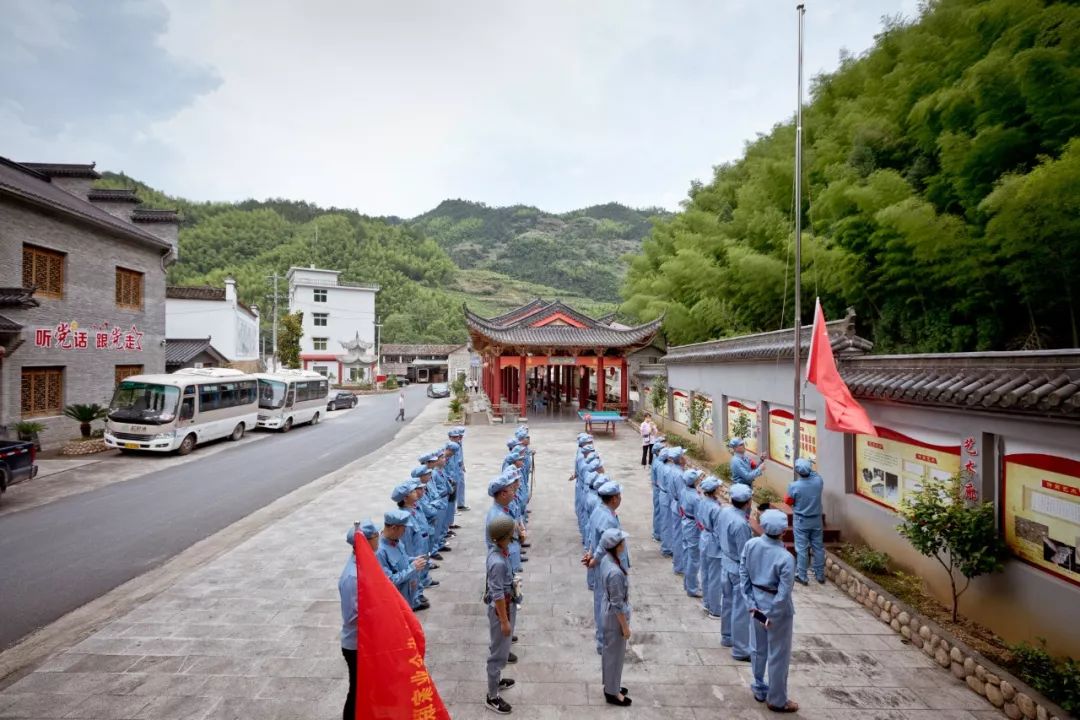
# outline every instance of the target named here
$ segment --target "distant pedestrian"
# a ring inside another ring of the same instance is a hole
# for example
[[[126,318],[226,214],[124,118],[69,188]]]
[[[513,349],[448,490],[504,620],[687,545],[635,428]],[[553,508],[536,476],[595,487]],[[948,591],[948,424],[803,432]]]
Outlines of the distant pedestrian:
[[[651,468],[652,461],[653,445],[656,439],[657,429],[656,425],[652,421],[651,414],[645,413],[643,421],[640,427],[640,432],[642,443],[642,450],[641,465],[647,468]]]
[[[339,578],[339,593],[341,605],[342,625],[340,636],[343,657],[347,663],[349,687],[343,710],[343,720],[353,720],[355,716],[357,673],[357,645],[358,591],[357,566],[354,551],[350,551],[349,556]],[[375,552],[379,547],[379,531],[371,520],[366,520],[348,531],[346,541],[350,548],[354,547],[355,533],[359,530]]]
[[[405,420],[405,394],[404,390],[399,391],[398,404],[398,413],[395,419],[396,423],[397,421],[404,422]]]

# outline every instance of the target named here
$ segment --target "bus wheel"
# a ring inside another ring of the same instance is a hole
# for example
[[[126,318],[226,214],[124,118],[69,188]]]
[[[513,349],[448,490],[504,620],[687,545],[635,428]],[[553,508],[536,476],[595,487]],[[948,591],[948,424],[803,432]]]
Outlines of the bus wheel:
[[[310,422],[311,425],[317,425],[320,421],[320,413],[316,412],[312,418]]]
[[[239,423],[234,429],[229,438],[232,441],[238,441],[243,438],[245,429],[244,423]]]
[[[286,421],[281,430],[284,434],[291,430],[293,425],[293,421],[291,417],[286,420]]]
[[[196,436],[192,433],[186,436],[177,450],[177,455],[187,455],[193,450],[196,444]]]

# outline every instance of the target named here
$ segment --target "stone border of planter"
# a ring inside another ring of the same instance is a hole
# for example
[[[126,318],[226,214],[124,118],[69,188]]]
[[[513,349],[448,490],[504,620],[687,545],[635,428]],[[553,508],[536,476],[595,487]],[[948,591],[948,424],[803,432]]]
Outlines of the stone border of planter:
[[[954,637],[940,626],[893,597],[885,590],[831,553],[826,552],[826,575],[842,590],[865,607],[881,621],[944,668],[951,670],[952,674],[1012,720],[1067,720],[1071,715],[992,662]]]
[[[61,449],[60,454],[63,456],[79,456],[104,452],[112,449],[100,438],[90,438],[92,439],[70,441]]]

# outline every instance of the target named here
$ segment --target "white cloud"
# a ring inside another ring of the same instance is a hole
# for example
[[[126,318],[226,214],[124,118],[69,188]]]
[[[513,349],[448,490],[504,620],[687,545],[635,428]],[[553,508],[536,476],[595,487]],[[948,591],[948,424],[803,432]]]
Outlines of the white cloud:
[[[168,22],[113,31],[149,33],[156,43],[125,41],[135,73],[160,72],[156,80],[177,93],[151,93],[144,113],[135,93],[121,133],[108,134],[121,76],[95,76],[88,120],[74,112],[60,128],[37,116],[52,68],[31,68],[36,75],[0,112],[0,131],[16,145],[0,151],[13,157],[81,161],[92,151],[100,167],[122,170],[170,193],[201,200],[280,196],[360,209],[371,214],[415,215],[452,196],[498,205],[520,202],[560,211],[615,199],[633,205],[676,206],[692,179],[709,177],[712,165],[738,157],[745,141],[793,113],[795,82],[795,4],[778,1],[551,0],[524,2],[485,0],[391,2],[251,0],[165,0]],[[812,0],[807,3],[807,76],[835,67],[841,47],[859,53],[870,45],[881,15],[915,11],[915,0]],[[140,3],[150,21],[159,17],[155,3]]]

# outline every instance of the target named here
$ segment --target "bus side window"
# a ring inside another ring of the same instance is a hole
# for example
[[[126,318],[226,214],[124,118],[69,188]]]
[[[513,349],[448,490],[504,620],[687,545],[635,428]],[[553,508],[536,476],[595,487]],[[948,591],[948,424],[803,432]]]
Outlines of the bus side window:
[[[294,403],[295,390],[293,385],[290,385],[287,392],[286,396],[285,405],[287,407],[292,407]]]
[[[186,396],[182,402],[180,412],[180,420],[189,420],[193,418],[194,414],[194,396]]]

